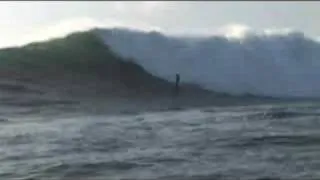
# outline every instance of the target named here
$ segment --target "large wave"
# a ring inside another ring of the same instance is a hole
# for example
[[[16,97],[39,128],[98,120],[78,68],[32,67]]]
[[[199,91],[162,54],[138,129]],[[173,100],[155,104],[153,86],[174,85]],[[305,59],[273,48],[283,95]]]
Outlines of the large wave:
[[[197,84],[207,89],[239,95],[250,93],[248,94],[278,97],[320,97],[320,46],[318,42],[311,39],[298,32],[291,32],[284,34],[255,34],[249,33],[242,38],[232,39],[222,36],[213,36],[205,38],[184,38],[170,37],[157,32],[149,32],[135,31],[123,29],[97,29],[97,33],[101,36],[106,44],[115,52],[126,58],[130,58],[147,70],[150,73],[173,82],[176,73],[180,73],[183,82],[185,82]]]

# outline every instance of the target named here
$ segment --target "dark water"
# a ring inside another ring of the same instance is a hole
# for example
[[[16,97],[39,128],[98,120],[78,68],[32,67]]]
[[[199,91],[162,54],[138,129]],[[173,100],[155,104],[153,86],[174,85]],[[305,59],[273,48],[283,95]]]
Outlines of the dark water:
[[[159,112],[115,115],[88,113],[78,111],[71,107],[76,105],[68,103],[61,106],[54,104],[44,104],[44,106],[15,106],[3,105],[0,109],[3,117],[0,122],[0,179],[31,180],[102,180],[106,179],[115,180],[125,179],[202,180],[223,180],[233,179],[237,180],[272,179],[320,179],[320,131],[319,106],[310,104],[286,105],[269,105],[217,108],[213,107]]]

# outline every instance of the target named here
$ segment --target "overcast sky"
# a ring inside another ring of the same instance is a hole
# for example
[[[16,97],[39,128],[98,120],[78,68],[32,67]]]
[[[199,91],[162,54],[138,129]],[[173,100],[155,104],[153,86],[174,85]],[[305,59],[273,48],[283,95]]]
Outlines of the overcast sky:
[[[122,26],[140,29],[152,29],[157,30],[171,34],[213,34],[230,28],[234,31],[238,31],[247,27],[257,30],[270,29],[283,29],[288,28],[301,31],[310,36],[320,36],[320,2],[288,2],[258,2],[260,1],[252,2],[210,2],[206,1],[202,2],[191,1],[183,2],[140,1],[136,2],[116,1],[112,2],[108,1],[88,2],[83,1],[79,2],[42,2],[38,1],[24,2],[8,2],[0,1],[0,47],[7,46],[45,38],[46,37],[59,36],[72,31],[76,30],[89,28],[93,26],[107,27],[118,26]]]

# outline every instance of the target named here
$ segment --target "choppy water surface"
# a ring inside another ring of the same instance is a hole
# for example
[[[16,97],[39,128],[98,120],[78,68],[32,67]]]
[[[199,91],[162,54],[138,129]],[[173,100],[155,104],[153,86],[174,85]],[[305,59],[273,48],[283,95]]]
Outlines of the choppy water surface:
[[[1,113],[6,115],[0,123],[0,179],[67,180],[85,179],[90,180],[151,179],[176,180],[215,179],[219,180],[230,179],[244,180],[259,179],[320,179],[320,135],[319,106],[303,104],[299,106],[288,105],[278,106],[256,106],[216,108],[202,108],[186,110],[133,114],[114,115],[87,113],[66,113],[61,107],[60,112],[39,114],[39,110],[34,109],[2,108]]]

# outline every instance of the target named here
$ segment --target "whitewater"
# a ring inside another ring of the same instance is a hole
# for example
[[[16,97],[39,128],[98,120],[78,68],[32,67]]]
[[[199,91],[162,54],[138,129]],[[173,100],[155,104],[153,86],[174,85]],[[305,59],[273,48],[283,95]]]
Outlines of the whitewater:
[[[130,59],[144,68],[150,73],[157,76],[172,82],[176,73],[180,74],[183,83],[197,84],[204,88],[218,92],[222,92],[237,95],[252,94],[250,95],[277,97],[287,97],[291,98],[295,97],[320,97],[320,86],[318,78],[320,75],[320,43],[306,36],[302,33],[294,31],[285,33],[261,33],[247,32],[242,37],[235,38],[219,35],[204,37],[191,37],[186,38],[182,37],[170,36],[154,31],[149,32],[117,28],[113,29],[98,29],[97,33],[112,50],[121,56]]]

